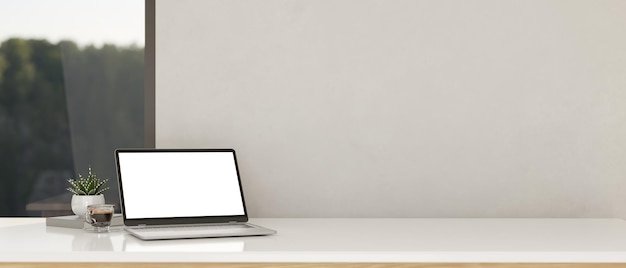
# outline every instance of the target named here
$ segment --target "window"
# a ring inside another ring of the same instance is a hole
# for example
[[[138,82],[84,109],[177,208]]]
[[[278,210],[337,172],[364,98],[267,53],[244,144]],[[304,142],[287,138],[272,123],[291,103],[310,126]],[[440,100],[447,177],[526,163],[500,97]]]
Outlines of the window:
[[[100,178],[109,178],[109,190],[105,194],[108,203],[119,203],[113,151],[117,148],[154,146],[153,104],[143,105],[150,94],[144,94],[145,12],[148,1],[134,0],[99,1],[95,0],[26,0],[22,1],[6,1],[0,11],[0,24],[12,26],[0,28],[0,156],[0,216],[44,216],[70,214],[69,207],[70,193],[66,191],[68,178],[74,178],[79,174],[86,174],[90,166]]]

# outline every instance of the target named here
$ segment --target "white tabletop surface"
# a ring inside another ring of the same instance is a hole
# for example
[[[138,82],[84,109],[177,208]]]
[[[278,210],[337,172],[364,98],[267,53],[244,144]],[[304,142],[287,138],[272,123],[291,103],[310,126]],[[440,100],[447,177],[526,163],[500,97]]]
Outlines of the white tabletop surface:
[[[126,233],[119,227],[106,234],[87,233],[81,230],[46,226],[44,218],[0,218],[0,262],[155,262],[626,262],[626,221],[618,219],[251,219],[250,222],[279,231],[276,235],[255,237],[192,239],[161,241],[141,241]]]

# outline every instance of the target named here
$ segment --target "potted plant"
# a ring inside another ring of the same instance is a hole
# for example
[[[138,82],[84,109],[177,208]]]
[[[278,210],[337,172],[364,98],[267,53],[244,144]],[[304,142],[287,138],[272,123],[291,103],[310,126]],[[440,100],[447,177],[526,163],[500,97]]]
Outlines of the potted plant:
[[[99,204],[104,204],[105,202],[103,192],[110,188],[103,185],[108,182],[108,179],[100,180],[89,166],[88,176],[86,178],[79,174],[79,179],[73,179],[71,177],[68,181],[71,186],[67,190],[75,195],[72,196],[71,205],[72,210],[78,217],[84,217],[86,212],[86,208],[88,205]]]

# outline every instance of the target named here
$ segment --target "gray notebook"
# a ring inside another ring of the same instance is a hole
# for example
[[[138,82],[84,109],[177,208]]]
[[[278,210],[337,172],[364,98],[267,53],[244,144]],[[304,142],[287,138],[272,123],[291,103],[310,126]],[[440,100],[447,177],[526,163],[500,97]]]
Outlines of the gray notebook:
[[[70,215],[68,216],[62,216],[50,217],[46,218],[46,225],[49,226],[61,227],[68,228],[83,229],[88,226],[84,218],[80,218],[76,215]],[[122,215],[120,214],[114,214],[111,220],[111,226],[122,226],[123,222]]]
[[[262,235],[276,234],[276,231],[248,223],[248,218],[234,149],[119,149],[115,152],[120,190],[122,213],[126,231],[143,240],[218,237]]]

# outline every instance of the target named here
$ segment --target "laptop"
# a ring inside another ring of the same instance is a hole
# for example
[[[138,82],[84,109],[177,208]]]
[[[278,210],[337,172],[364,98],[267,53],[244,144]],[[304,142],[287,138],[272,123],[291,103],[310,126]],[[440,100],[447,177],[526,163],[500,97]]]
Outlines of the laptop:
[[[194,238],[247,236],[268,235],[275,234],[276,231],[249,223],[238,168],[235,151],[231,149],[117,149],[115,152],[123,218],[126,231],[143,240],[152,240]]]

